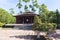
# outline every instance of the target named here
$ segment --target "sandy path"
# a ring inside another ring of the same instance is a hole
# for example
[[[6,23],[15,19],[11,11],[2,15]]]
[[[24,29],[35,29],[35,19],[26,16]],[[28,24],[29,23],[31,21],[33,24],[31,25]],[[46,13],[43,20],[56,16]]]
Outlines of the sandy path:
[[[34,35],[34,32],[31,30],[27,31],[29,30],[11,30],[13,29],[6,30],[0,29],[0,40],[31,40],[28,38],[24,39],[23,36],[21,39],[20,36],[33,35]]]
[[[34,35],[34,31],[30,30],[22,30],[10,29],[0,29],[0,40],[33,40],[28,36],[26,35]],[[57,34],[56,36],[56,40],[60,40],[60,30],[56,30]],[[59,35],[59,36],[58,37],[58,35]]]

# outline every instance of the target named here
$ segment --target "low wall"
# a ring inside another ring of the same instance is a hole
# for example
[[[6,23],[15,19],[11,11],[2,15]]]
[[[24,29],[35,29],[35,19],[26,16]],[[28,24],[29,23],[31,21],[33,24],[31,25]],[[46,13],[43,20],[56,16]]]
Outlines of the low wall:
[[[10,28],[21,29],[32,29],[33,24],[5,24],[4,27],[6,28]]]

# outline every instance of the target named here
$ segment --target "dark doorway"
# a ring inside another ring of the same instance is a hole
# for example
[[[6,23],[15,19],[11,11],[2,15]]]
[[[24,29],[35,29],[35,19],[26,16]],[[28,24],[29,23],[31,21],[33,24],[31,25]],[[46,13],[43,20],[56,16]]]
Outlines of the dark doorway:
[[[28,24],[32,22],[31,21],[30,17],[25,17],[24,19],[24,23]]]

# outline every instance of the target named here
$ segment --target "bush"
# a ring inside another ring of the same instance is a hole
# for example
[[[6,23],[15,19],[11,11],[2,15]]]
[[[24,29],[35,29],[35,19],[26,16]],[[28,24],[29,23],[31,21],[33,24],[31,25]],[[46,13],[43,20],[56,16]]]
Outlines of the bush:
[[[52,23],[49,23],[45,22],[47,23],[42,23],[41,27],[40,25],[40,30],[43,31],[54,31],[56,28],[56,24]]]
[[[33,30],[40,31],[40,27],[42,22],[41,23],[41,19],[39,19],[39,16],[35,15],[34,19]]]
[[[48,23],[46,20],[43,24],[40,18],[38,18],[40,17],[35,15],[34,20],[33,30],[40,31],[44,31],[45,32],[54,30],[52,31],[54,31],[56,27],[56,24],[54,23]]]
[[[1,28],[4,24],[0,22],[0,26]]]

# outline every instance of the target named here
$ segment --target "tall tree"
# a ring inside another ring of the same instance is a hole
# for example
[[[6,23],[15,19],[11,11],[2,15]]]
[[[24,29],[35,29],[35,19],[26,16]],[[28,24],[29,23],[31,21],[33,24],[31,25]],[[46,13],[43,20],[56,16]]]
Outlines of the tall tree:
[[[46,5],[45,4],[41,4],[41,6],[39,6],[39,12],[42,22],[48,21],[48,17],[47,17],[49,13],[49,12]]]
[[[59,19],[59,12],[57,8],[56,10],[56,19],[57,21],[56,22],[58,26],[60,20]]]
[[[47,16],[48,18],[48,22],[53,23],[57,22],[56,21],[55,17],[56,19],[56,14],[52,11],[50,11]]]

